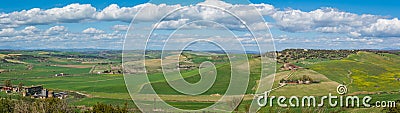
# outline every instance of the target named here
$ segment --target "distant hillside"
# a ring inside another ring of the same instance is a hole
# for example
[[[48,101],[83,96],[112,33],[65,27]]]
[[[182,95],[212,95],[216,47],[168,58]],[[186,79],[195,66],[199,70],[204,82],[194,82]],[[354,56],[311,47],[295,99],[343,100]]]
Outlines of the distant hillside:
[[[230,82],[231,72],[231,67],[230,63],[226,63],[222,64],[216,65],[216,69],[217,73],[215,84],[208,90],[202,94],[201,95],[223,94],[225,93],[231,81]],[[167,80],[166,82],[163,76],[164,75],[160,75],[154,74],[156,75],[149,75],[149,77],[154,78],[162,78],[159,80],[151,80],[151,85],[149,84],[143,85],[141,93],[147,94],[148,88],[153,87],[155,91],[159,94],[176,95],[181,95],[181,93],[175,90],[170,86],[169,86]],[[251,59],[249,60],[250,70],[250,75],[248,87],[246,93],[250,94],[255,92],[254,88],[256,85],[256,81],[260,79],[261,68],[260,59]],[[184,79],[190,83],[194,83],[198,82],[201,78],[199,74],[198,70],[189,70],[191,71],[181,72]]]
[[[333,60],[321,62],[311,65],[310,69],[314,70],[320,73],[326,75],[330,79],[339,83],[345,84],[349,86],[350,92],[363,91],[369,91],[373,92],[380,91],[400,91],[400,56],[392,54],[386,53],[380,53],[364,52],[360,51],[347,57],[341,60]]]

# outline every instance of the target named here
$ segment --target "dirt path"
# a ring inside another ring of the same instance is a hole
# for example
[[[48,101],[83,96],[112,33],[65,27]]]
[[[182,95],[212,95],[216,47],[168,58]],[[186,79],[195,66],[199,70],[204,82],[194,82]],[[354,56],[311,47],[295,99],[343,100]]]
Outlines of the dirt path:
[[[89,70],[89,74],[92,74],[96,67],[96,65],[93,65],[90,71]]]
[[[81,92],[69,90],[71,92],[73,92],[80,95],[84,96],[88,98],[92,98],[93,96],[89,94],[86,94]]]
[[[347,77],[350,81],[350,83],[348,84],[345,85],[349,85],[353,83],[353,79],[349,76],[353,73],[349,70],[348,71]]]

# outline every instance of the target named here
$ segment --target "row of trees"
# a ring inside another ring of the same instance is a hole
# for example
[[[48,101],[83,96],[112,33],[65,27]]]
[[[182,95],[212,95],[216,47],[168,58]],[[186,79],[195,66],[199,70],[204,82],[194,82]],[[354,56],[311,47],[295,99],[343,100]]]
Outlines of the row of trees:
[[[6,87],[12,87],[13,85],[11,81],[12,80],[4,80],[3,83],[4,81],[3,85]],[[20,89],[22,89],[24,85],[22,82],[20,82],[17,87]]]
[[[126,102],[123,107],[118,106],[114,106],[110,104],[96,103],[98,104],[94,105],[92,110],[86,111],[88,113],[127,113],[128,111],[128,106]]]
[[[58,99],[58,98],[36,99],[23,98],[18,100],[14,100],[10,98],[2,98],[4,99],[0,99],[0,112],[3,113],[73,113],[81,111],[69,105],[68,104],[65,100]],[[128,108],[126,103],[124,107],[115,106],[108,104],[97,103],[97,104],[92,107],[92,109],[86,111],[82,111],[80,112],[91,113],[128,113]]]
[[[355,54],[360,50],[316,50],[312,49],[308,50],[302,49],[284,49],[286,50],[276,52],[278,53],[277,60],[282,62],[286,62],[289,60],[296,60],[304,58],[305,59],[341,59],[346,57],[351,54]]]
[[[68,106],[67,102],[64,101],[56,98],[51,98],[40,100],[42,99],[29,99],[13,100],[9,98],[2,98],[4,99],[0,99],[0,108],[2,113],[26,113],[30,112],[37,113],[41,112],[42,113],[56,113],[54,112],[61,113],[71,113],[75,111],[70,107]]]

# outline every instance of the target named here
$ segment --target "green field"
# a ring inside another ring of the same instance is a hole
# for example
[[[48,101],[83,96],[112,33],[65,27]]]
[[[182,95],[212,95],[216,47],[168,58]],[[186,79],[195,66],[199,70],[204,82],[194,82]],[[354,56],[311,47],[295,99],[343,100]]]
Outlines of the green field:
[[[326,76],[330,79],[339,83],[349,85],[351,92],[364,91],[376,92],[379,91],[384,91],[388,92],[393,91],[400,91],[400,82],[395,79],[400,77],[400,57],[396,55],[383,53],[384,54],[377,54],[365,52],[358,52],[357,54],[351,55],[347,58],[340,60],[335,60],[324,62],[318,63],[309,67],[312,69]]]
[[[43,85],[44,88],[51,90],[58,91],[76,92],[87,95],[85,98],[70,98],[73,105],[92,105],[98,102],[103,102],[98,100],[104,100],[104,102],[122,105],[125,101],[131,102],[130,98],[125,86],[122,74],[109,75],[107,74],[102,75],[94,74],[89,74],[93,64],[89,64],[83,63],[77,60],[79,58],[71,58],[75,55],[82,55],[74,52],[56,52],[58,53],[51,52],[53,56],[49,56],[48,52],[46,53],[38,51],[22,51],[17,53],[21,55],[11,57],[4,54],[17,54],[16,52],[3,52],[1,58],[8,58],[13,59],[14,62],[5,61],[0,63],[2,70],[8,70],[0,74],[0,81],[11,80],[13,85],[17,85],[18,83],[22,83],[26,86],[37,85]],[[93,60],[103,62],[108,62],[108,59],[94,58],[88,58],[84,59],[80,58],[80,60],[90,61]],[[53,75],[63,73],[67,75],[65,76],[57,77]],[[33,68],[28,69],[29,65]],[[85,57],[91,56],[90,54]],[[26,62],[24,63],[18,63],[20,62]]]
[[[211,88],[202,94],[202,95],[223,94],[225,93],[227,89],[230,82],[231,72],[231,65],[228,63],[223,64],[217,65],[217,77],[215,82]],[[171,87],[168,84],[165,80],[163,80],[162,76],[158,75],[159,79],[151,78],[150,77],[151,85],[147,84],[143,87],[143,91],[149,89],[147,88],[153,87],[155,91],[159,94],[178,95],[182,94]],[[246,93],[250,94],[255,92],[254,88],[252,88],[256,86],[256,81],[260,79],[260,59],[252,59],[249,64],[252,64],[250,68],[250,80]],[[187,82],[191,83],[195,83],[199,81],[201,77],[200,76],[197,70],[195,70],[191,71],[183,72],[182,75]],[[155,75],[153,75],[148,76],[151,77]],[[158,81],[156,80],[161,80],[162,81]],[[141,92],[144,93],[148,93],[146,92]]]

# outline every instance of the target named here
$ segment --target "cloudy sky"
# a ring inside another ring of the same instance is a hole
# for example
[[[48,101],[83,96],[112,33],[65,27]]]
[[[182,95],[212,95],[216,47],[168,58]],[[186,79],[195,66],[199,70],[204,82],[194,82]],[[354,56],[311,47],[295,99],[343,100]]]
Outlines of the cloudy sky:
[[[400,3],[394,0],[383,3],[377,3],[371,0],[354,0],[350,1],[344,0],[303,0],[279,0],[247,1],[239,2],[230,0],[226,1],[211,0],[186,2],[172,1],[165,2],[160,0],[154,0],[149,3],[145,0],[126,1],[105,1],[99,0],[93,1],[70,1],[66,0],[60,1],[55,0],[49,1],[40,0],[34,3],[26,3],[20,0],[4,1],[0,5],[0,49],[31,49],[86,48],[109,49],[122,49],[125,35],[134,16],[138,13],[130,30],[136,30],[132,37],[146,37],[146,31],[154,27],[159,30],[155,36],[154,42],[162,42],[171,32],[177,37],[202,37],[225,40],[230,32],[219,31],[225,28],[238,33],[242,37],[248,36],[243,25],[223,13],[197,6],[202,3],[213,4],[224,9],[228,9],[246,20],[246,24],[255,26],[253,30],[266,30],[263,28],[258,29],[257,25],[268,25],[277,49],[294,48],[333,49],[385,49],[389,48],[400,49],[400,10]],[[183,9],[172,15],[164,16],[177,9]],[[260,16],[266,22],[255,19]],[[252,7],[260,13],[252,12]],[[206,22],[197,20],[211,20]],[[183,29],[177,33],[176,29]],[[165,18],[159,22],[159,18]]]

